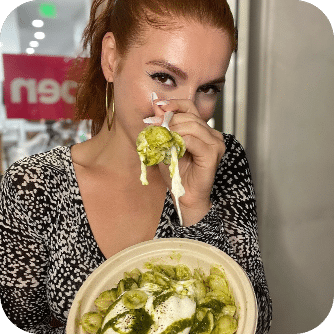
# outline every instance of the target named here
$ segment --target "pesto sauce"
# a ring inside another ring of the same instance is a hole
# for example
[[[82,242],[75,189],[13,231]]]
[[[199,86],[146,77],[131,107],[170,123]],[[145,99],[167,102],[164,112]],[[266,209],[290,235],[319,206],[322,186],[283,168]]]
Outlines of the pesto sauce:
[[[132,331],[128,332],[129,334],[133,333],[138,334],[145,334],[149,331],[151,327],[154,322],[152,318],[145,310],[146,309],[137,309],[133,310],[135,315],[135,319],[134,323],[132,327]]]
[[[200,322],[196,321],[191,329],[189,334],[197,334],[209,332],[210,326],[210,321],[207,313],[204,317]]]
[[[114,307],[115,307],[119,300],[118,298],[110,305],[105,313],[106,316]]]
[[[155,308],[162,303],[171,297],[174,293],[175,292],[167,292],[167,293],[159,295],[159,296],[154,299],[153,303],[153,307]]]
[[[104,326],[101,332],[101,334],[102,334],[111,327],[115,330],[117,331],[114,327],[114,325],[119,319],[123,317],[127,314],[128,314],[128,312],[125,312],[121,313],[116,316],[107,322]]]
[[[193,318],[189,319],[182,319],[178,321],[176,321],[167,327],[161,334],[176,334],[182,331],[188,327],[191,327],[193,323]]]
[[[120,333],[119,329],[116,326],[117,321],[122,318],[129,314],[133,315],[134,319],[133,323],[131,326],[131,330],[126,333],[131,334],[147,334],[152,324],[154,323],[152,317],[143,309],[135,309],[128,312],[126,312],[119,314],[107,322],[103,328],[103,330],[100,330],[99,334],[103,334],[104,333],[110,328],[111,328],[116,332]]]
[[[205,303],[200,304],[199,307],[202,308],[210,308],[214,314],[218,314],[220,313],[222,309],[225,305],[224,303],[220,301],[215,299],[211,299],[211,300]]]
[[[161,291],[153,291],[152,293],[153,297],[154,295],[155,297],[160,295],[161,293]]]

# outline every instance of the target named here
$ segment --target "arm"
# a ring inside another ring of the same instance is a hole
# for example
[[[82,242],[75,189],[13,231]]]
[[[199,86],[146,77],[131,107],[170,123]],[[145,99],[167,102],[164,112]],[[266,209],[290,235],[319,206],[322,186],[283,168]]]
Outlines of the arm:
[[[0,273],[1,300],[4,311],[8,318],[18,327],[30,333],[43,334],[65,334],[65,327],[53,328],[50,326],[51,314],[47,301],[46,288],[48,259],[48,252],[43,241],[43,233],[36,225],[31,217],[35,208],[25,204],[24,196],[20,190],[21,185],[14,185],[8,173],[7,173],[1,183],[0,196],[0,256],[2,260],[2,269]],[[34,189],[31,189],[31,196],[34,196]]]
[[[245,271],[252,283],[256,295],[259,308],[259,317],[257,329],[257,334],[261,334],[268,333],[270,327],[272,314],[272,304],[267,284],[259,245],[255,195],[248,163],[244,150],[238,141],[232,136],[225,136],[226,146],[226,152],[222,159],[217,171],[213,188],[210,196],[212,207],[198,223],[188,227],[180,227],[177,215],[172,216],[172,226],[174,237],[194,239],[208,243],[222,250],[238,262]]]

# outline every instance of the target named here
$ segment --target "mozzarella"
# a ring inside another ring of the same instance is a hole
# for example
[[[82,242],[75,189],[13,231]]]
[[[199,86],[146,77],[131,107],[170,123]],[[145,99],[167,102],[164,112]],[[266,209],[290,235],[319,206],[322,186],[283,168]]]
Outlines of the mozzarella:
[[[185,194],[185,190],[181,182],[181,178],[179,173],[178,160],[178,154],[176,149],[175,146],[172,146],[171,151],[171,163],[169,168],[171,176],[172,176],[172,192],[175,198],[177,210],[179,217],[180,221],[180,225],[183,226],[183,223],[181,211],[179,203],[179,197],[183,196]]]
[[[196,304],[193,300],[188,297],[181,298],[176,295],[173,295],[154,309],[152,313],[150,313],[154,321],[154,325],[152,325],[151,330],[147,333],[152,334],[158,334],[163,332],[167,327],[180,320],[185,319],[190,319],[195,313],[196,308]],[[190,332],[190,326],[179,333],[187,334]]]
[[[175,293],[165,300],[159,305],[155,307],[153,305],[154,300],[160,295],[154,295],[153,293],[162,289],[158,285],[150,283],[145,284],[143,287],[138,289],[144,291],[148,296],[148,298],[144,308],[148,314],[152,317],[153,324],[147,334],[160,334],[169,326],[178,321],[184,319],[191,319],[195,313],[196,309],[196,304],[192,297],[193,293],[191,282],[186,281],[182,282],[180,281],[170,289],[162,291],[162,293],[173,292]],[[126,314],[117,324],[117,328],[119,332],[110,327],[103,333],[107,334],[115,334],[131,332],[131,325],[134,319],[131,314]],[[113,307],[105,317],[102,326],[102,328],[111,320],[118,315],[130,311],[124,304],[120,296]],[[179,332],[181,334],[188,334],[191,328],[189,327]]]

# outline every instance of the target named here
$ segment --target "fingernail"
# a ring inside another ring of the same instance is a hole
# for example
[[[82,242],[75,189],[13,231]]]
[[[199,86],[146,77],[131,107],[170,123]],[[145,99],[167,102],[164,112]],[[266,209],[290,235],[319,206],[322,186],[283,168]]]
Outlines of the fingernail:
[[[159,106],[168,105],[169,103],[169,101],[160,101],[155,104]]]
[[[156,93],[154,91],[151,95],[152,103],[153,106],[153,101],[157,99],[158,99],[158,97]]]
[[[163,121],[161,117],[149,117],[144,119],[143,118],[143,122],[147,124],[159,123]]]

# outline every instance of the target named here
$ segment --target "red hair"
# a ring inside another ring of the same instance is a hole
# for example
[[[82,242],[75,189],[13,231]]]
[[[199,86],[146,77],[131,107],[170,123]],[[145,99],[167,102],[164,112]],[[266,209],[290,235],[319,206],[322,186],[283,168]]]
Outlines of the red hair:
[[[78,57],[72,70],[78,73],[78,68],[83,71],[79,80],[76,101],[76,119],[92,119],[92,136],[96,135],[101,129],[106,115],[105,97],[106,85],[106,80],[102,71],[101,64],[102,40],[107,32],[113,32],[119,54],[124,61],[131,46],[144,44],[145,29],[149,26],[160,29],[177,29],[181,27],[176,25],[179,18],[206,24],[229,33],[232,49],[237,50],[237,33],[230,8],[226,0],[94,0],[91,9],[89,22],[83,33],[83,51],[89,50],[90,55],[86,65],[82,66],[82,58]],[[119,72],[122,66],[122,61],[117,71]]]

